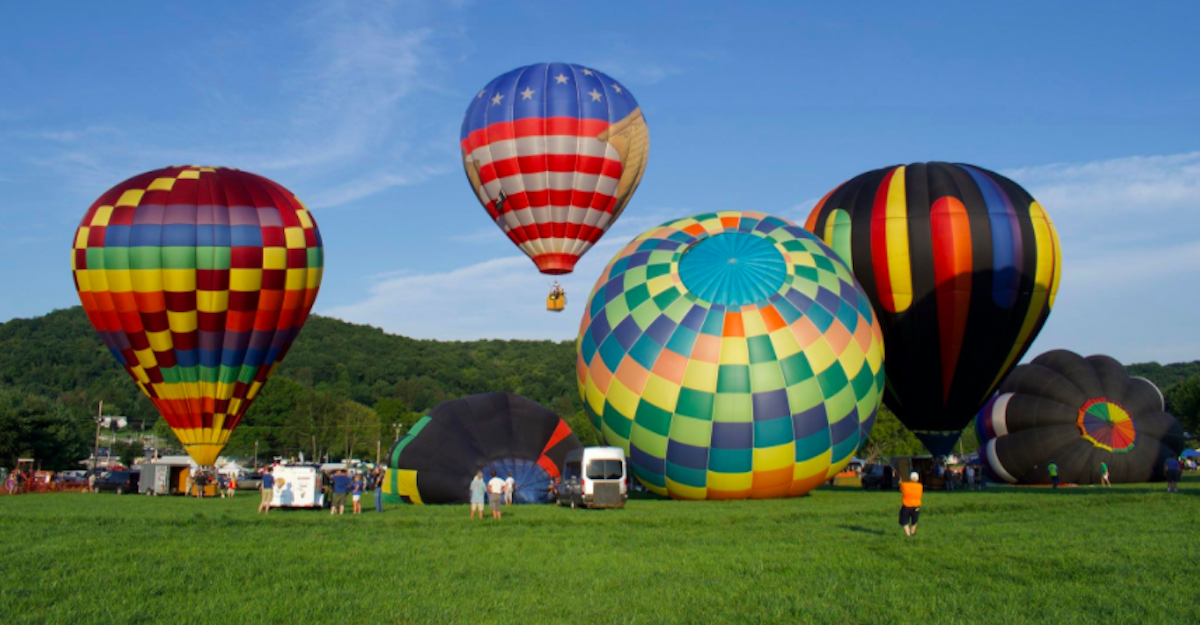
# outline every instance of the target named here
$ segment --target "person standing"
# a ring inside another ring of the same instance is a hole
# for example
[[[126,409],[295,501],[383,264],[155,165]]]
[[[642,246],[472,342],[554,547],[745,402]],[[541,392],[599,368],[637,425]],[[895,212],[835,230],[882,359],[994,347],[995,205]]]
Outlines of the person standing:
[[[383,491],[384,473],[380,468],[375,468],[373,474],[372,486],[374,490],[375,510],[378,514],[383,512],[383,502],[382,497]]]
[[[228,489],[228,476],[223,473],[218,473],[217,481],[218,485],[218,489],[220,493],[220,497],[225,499]]]
[[[506,506],[512,504],[515,491],[515,481],[510,471],[505,481],[504,498],[504,503]]]
[[[481,471],[477,471],[469,486],[470,519],[474,519],[477,510],[479,519],[482,520],[484,512],[484,500],[486,489]]]
[[[357,515],[361,513],[361,499],[362,493],[365,488],[365,480],[361,474],[356,474],[353,479],[350,489],[353,509],[353,514]]]
[[[973,465],[969,465],[964,469],[965,481],[965,488],[968,490],[972,490],[974,486],[975,476],[975,471]]]
[[[909,477],[909,481],[901,483],[900,487],[902,498],[902,504],[899,515],[899,523],[905,532],[906,536],[914,536],[916,531],[922,504],[923,486],[920,481],[920,475],[916,472],[912,472]]]
[[[1164,464],[1165,475],[1169,493],[1178,493],[1178,486],[1177,482],[1181,479],[1181,472],[1182,465],[1177,457],[1172,456],[1167,458]]]
[[[1105,487],[1111,487],[1111,483],[1109,475],[1109,471],[1108,467],[1106,463],[1102,461],[1100,467],[1102,475],[1101,478],[1102,485]]]
[[[1057,489],[1059,485],[1059,481],[1058,466],[1055,460],[1053,458],[1047,466],[1047,470],[1051,479],[1052,487],[1053,489]]]
[[[89,472],[87,480],[87,492],[96,493],[95,483],[96,479],[96,474],[94,469],[93,471]]]
[[[273,499],[274,485],[275,479],[269,467],[262,472],[261,491],[261,496],[260,505],[258,509],[259,513],[269,514],[270,507]]]
[[[237,485],[236,474],[230,474],[228,477],[227,490],[227,494],[229,498],[233,498],[236,491]]]
[[[349,477],[344,470],[337,472],[333,478],[333,492],[331,508],[331,514],[344,514],[344,506],[350,486],[350,481]]]
[[[497,476],[495,471],[491,471],[491,478],[488,482],[488,499],[493,519],[498,521],[501,517],[501,505],[504,495],[506,482]]]

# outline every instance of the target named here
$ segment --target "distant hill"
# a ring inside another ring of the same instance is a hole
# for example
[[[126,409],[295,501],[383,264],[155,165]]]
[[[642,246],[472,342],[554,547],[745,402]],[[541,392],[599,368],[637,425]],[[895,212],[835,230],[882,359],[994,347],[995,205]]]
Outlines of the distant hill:
[[[376,440],[385,444],[396,435],[392,424],[410,425],[428,408],[446,399],[488,391],[512,391],[546,405],[567,418],[585,443],[598,443],[598,435],[584,417],[575,382],[575,355],[573,342],[487,340],[464,342],[417,340],[326,317],[312,316],[273,380],[267,386],[231,439],[229,451],[249,455],[258,441],[260,453],[374,456]],[[94,432],[96,401],[104,400],[107,414],[121,414],[169,438],[151,403],[143,397],[101,343],[79,306],[31,319],[19,319],[0,324],[0,433],[0,464],[9,464],[15,455],[31,451],[65,465],[88,454]],[[1129,365],[1130,372],[1151,379],[1165,391],[1189,377],[1200,375],[1200,361],[1165,365],[1146,363]],[[878,429],[880,435],[906,435],[885,411]]]

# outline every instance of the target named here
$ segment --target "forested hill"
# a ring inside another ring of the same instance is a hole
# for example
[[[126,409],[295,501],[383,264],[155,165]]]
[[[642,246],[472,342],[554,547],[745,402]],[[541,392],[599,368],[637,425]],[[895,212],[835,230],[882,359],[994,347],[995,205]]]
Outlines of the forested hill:
[[[257,441],[262,452],[373,456],[377,440],[384,444],[394,436],[393,423],[411,424],[427,409],[443,400],[486,391],[511,391],[533,399],[566,416],[585,443],[598,440],[583,414],[575,383],[574,347],[571,342],[489,340],[465,342],[417,340],[317,315],[309,320],[272,382],[265,389],[231,439],[229,452],[247,455]],[[92,438],[97,400],[105,401],[105,414],[122,414],[151,429],[158,420],[156,411],[106,351],[79,306],[32,319],[19,319],[0,324],[0,433],[0,464],[8,464],[16,454],[32,453],[49,462],[63,464],[87,455]],[[1191,397],[1200,386],[1200,361],[1162,366],[1156,363],[1130,365],[1131,373],[1151,379],[1164,390],[1193,388],[1181,397]],[[880,436],[904,436],[905,440],[890,447],[898,452],[917,444],[885,412],[877,429]],[[155,431],[168,434],[160,423]]]

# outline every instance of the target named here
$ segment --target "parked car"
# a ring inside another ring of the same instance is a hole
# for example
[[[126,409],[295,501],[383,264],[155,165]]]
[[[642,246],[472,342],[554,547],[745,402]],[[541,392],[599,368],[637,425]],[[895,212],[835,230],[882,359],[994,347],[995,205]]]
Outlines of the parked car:
[[[237,478],[237,490],[260,490],[262,485],[262,473],[258,472],[247,473]]]
[[[895,471],[890,465],[882,464],[872,464],[865,467],[861,474],[861,485],[864,490],[892,490],[896,488],[895,479]]]
[[[114,492],[119,495],[126,493],[137,493],[140,480],[140,472],[136,471],[110,471],[103,474],[94,484],[98,492]]]

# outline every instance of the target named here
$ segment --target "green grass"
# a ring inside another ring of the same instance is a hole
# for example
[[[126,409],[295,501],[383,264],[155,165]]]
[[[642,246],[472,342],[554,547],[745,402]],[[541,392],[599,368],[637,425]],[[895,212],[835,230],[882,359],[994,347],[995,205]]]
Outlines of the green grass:
[[[256,496],[217,500],[74,494],[0,497],[0,623],[387,623],[514,622],[644,623],[771,622],[886,623],[1194,623],[1200,613],[1200,586],[1194,568],[1200,555],[1200,480],[1190,476],[1179,495],[1166,495],[1164,485],[1066,489],[993,489],[984,493],[927,493],[918,537],[906,539],[896,524],[899,494],[826,489],[794,500],[723,502],[631,501],[624,511],[575,511],[545,506],[513,507],[501,522],[468,522],[466,507],[389,507],[385,513],[333,518],[323,511],[276,511],[268,517],[255,516]]]

